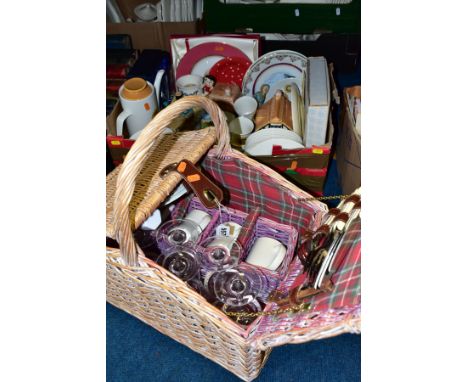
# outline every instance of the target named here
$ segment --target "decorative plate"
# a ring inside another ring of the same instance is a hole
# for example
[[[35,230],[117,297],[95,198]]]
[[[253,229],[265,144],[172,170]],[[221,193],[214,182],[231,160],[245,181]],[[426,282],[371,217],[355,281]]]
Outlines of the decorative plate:
[[[262,105],[270,88],[278,81],[290,78],[296,78],[302,84],[302,78],[307,66],[307,58],[303,55],[294,51],[284,50],[278,50],[266,54],[262,56],[251,65],[244,78],[242,89],[243,95],[247,95],[255,97],[260,104]]]
[[[212,67],[210,71],[210,75],[213,75],[216,79],[217,83],[225,83],[229,84],[234,82],[242,89],[242,82],[246,72],[252,63],[249,59],[238,57],[228,57],[219,61]]]
[[[211,68],[217,61],[209,58],[212,56],[225,57],[239,57],[248,60],[248,57],[239,49],[225,43],[205,43],[197,46],[191,49],[184,55],[176,69],[176,79],[184,75],[192,74],[192,70],[200,61],[204,61],[206,64],[201,64],[204,68],[205,73],[209,72]]]
[[[192,67],[191,72],[190,74],[195,75],[199,75],[197,76],[203,77],[208,74],[209,74],[210,69],[218,62],[224,58],[223,56],[207,56],[209,57],[205,57],[199,61]]]
[[[275,82],[270,88],[265,98],[265,102],[266,102],[274,96],[277,90],[282,90],[284,94],[288,97],[288,98],[292,103],[291,97],[290,88],[293,83],[297,85],[298,89],[301,89],[301,86],[300,79],[294,78],[285,78],[287,79],[280,80]],[[301,91],[300,94],[302,94]]]

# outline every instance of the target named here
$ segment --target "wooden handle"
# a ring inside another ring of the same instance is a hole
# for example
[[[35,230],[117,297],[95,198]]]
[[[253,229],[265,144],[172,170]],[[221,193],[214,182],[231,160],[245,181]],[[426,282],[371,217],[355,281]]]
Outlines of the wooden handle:
[[[123,260],[129,266],[138,266],[138,255],[143,253],[136,243],[133,237],[129,206],[134,191],[136,178],[141,171],[152,145],[173,120],[186,110],[193,107],[201,107],[209,113],[216,129],[218,142],[216,148],[216,156],[225,157],[231,150],[229,142],[229,131],[225,115],[215,102],[203,96],[187,96],[175,102],[157,114],[142,131],[125,158],[118,176],[114,201],[114,220],[115,238],[119,244]]]

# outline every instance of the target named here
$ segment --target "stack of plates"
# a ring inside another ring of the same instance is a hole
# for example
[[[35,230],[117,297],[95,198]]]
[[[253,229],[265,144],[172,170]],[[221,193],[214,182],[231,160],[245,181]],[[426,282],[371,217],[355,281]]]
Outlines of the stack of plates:
[[[304,148],[301,137],[294,132],[286,129],[278,128],[269,128],[267,129],[263,129],[252,134],[247,138],[244,150],[246,153],[252,156],[271,155],[273,146],[278,145],[285,149],[297,149]]]

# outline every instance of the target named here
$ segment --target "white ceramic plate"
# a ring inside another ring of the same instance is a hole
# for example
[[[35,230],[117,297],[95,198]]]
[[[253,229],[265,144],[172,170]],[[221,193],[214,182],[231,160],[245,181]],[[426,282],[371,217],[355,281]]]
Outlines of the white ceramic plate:
[[[302,144],[292,140],[281,138],[272,138],[261,142],[254,145],[248,146],[246,143],[244,150],[247,153],[252,156],[268,155],[272,155],[272,149],[274,145],[280,145],[284,149],[294,149],[305,148]]]
[[[279,128],[269,128],[267,129],[263,129],[249,135],[246,141],[246,146],[253,146],[264,141],[271,139],[281,139],[290,140],[300,144],[302,144],[302,140],[300,136],[293,132],[287,129]]]
[[[286,79],[291,78],[297,79],[301,84],[307,65],[307,58],[303,55],[294,51],[284,50],[278,50],[266,54],[262,56],[251,65],[244,78],[243,82],[242,91],[244,95],[254,96],[257,92],[261,91],[262,85],[268,85],[270,89],[274,86],[276,82]]]
[[[194,74],[203,77],[208,74],[212,67],[218,62],[225,58],[222,56],[208,56],[199,61],[194,65],[192,69],[191,74]]]
[[[296,84],[299,90],[301,86],[300,80],[296,78],[287,78],[278,81],[273,84],[270,88],[265,98],[265,102],[266,102],[272,98],[275,94],[277,90],[282,90],[286,97],[292,102],[291,98],[291,94],[289,90],[291,84]]]
[[[303,107],[302,98],[298,86],[294,83],[287,89],[291,91],[288,93],[291,103],[291,107],[293,127],[293,131],[301,137],[302,140],[303,134]]]

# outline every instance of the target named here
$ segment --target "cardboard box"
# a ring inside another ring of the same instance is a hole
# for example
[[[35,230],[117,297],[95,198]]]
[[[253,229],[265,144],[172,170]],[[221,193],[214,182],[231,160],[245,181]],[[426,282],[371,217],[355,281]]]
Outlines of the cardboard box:
[[[258,161],[274,169],[300,187],[316,196],[322,196],[324,188],[331,152],[334,129],[330,116],[329,115],[326,144],[319,146],[314,146],[303,149],[297,153],[288,154],[287,151],[282,151],[280,155],[264,156],[259,156],[253,157]],[[289,150],[293,152],[296,150]]]
[[[276,153],[274,148],[272,156],[257,156],[255,159],[271,167],[300,187],[316,196],[322,196],[329,164],[334,133],[334,127],[332,122],[331,111],[332,106],[331,99],[333,98],[337,105],[340,101],[333,75],[333,65],[328,66],[324,57],[316,57],[309,61],[309,66],[303,85],[305,108],[305,113],[311,123],[311,118],[317,117],[322,127],[321,134],[323,134],[322,144],[305,144],[306,148],[295,154],[288,154],[287,151]],[[313,85],[312,82],[307,80],[309,75],[316,79],[320,78],[318,86]],[[309,71],[311,60],[317,68],[312,67],[312,72]],[[309,97],[311,89],[313,94],[312,98]],[[321,99],[322,102],[315,101]],[[319,95],[314,96],[315,92]]]
[[[361,86],[356,86],[351,88],[345,88],[344,92],[340,122],[338,133],[338,141],[336,153],[337,166],[343,193],[348,194],[352,193],[355,189],[361,186],[361,138],[357,131],[350,109],[347,94],[352,95],[357,98],[361,98]]]
[[[146,49],[161,49],[170,52],[170,48],[169,37],[174,34],[198,34],[199,28],[199,23],[195,22],[158,22],[146,23],[141,22],[137,23],[106,23],[106,34],[127,34],[131,36],[133,48],[141,50]]]
[[[149,49],[161,49],[170,52],[170,48],[169,39],[172,34],[198,34],[201,29],[201,25],[200,21],[194,21],[192,22],[140,22],[106,23],[106,34],[127,34],[131,36],[133,48],[138,50]],[[135,20],[134,8],[142,3],[142,0],[116,0],[119,7],[125,19],[130,19]]]

